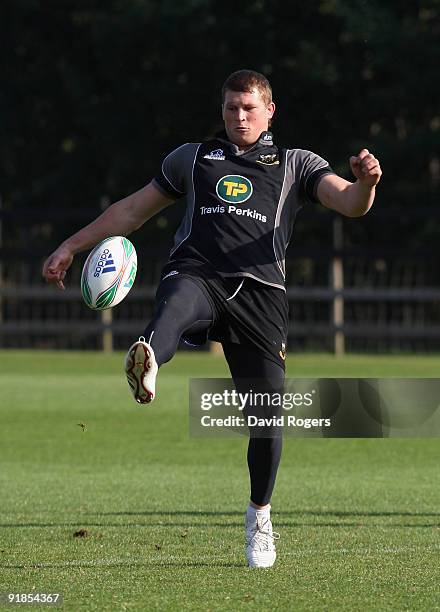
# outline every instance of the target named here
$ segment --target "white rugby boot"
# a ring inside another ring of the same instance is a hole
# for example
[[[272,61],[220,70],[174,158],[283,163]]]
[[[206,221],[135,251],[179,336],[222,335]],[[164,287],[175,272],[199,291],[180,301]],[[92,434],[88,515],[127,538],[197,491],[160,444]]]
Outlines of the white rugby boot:
[[[153,349],[145,340],[142,335],[129,349],[125,359],[125,370],[128,383],[136,401],[141,404],[146,404],[152,402],[155,396],[155,386],[158,369]]]
[[[267,568],[272,567],[276,559],[276,550],[274,541],[280,538],[279,534],[273,531],[272,525],[269,512],[261,513],[256,511],[253,517],[249,516],[249,511],[246,515],[245,525],[246,529],[246,556],[249,567],[256,568]]]

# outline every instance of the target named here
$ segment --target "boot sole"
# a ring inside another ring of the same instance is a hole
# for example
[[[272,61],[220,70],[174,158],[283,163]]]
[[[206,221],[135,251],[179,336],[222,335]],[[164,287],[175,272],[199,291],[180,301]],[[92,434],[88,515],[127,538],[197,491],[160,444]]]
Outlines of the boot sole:
[[[154,398],[153,393],[145,387],[142,381],[144,377],[150,370],[152,366],[151,354],[147,347],[143,343],[139,342],[134,345],[129,354],[129,358],[131,361],[126,369],[127,380],[137,402],[141,404],[149,404]],[[142,392],[146,394],[144,396]]]

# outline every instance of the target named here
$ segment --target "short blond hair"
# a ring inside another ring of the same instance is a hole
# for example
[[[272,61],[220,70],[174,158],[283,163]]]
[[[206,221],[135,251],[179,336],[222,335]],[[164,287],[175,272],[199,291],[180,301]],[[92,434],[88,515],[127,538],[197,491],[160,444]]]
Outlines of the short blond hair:
[[[241,69],[229,75],[222,87],[222,103],[224,103],[226,91],[245,92],[251,92],[257,89],[261,96],[267,107],[272,101],[272,88],[267,78],[262,74],[252,70]]]

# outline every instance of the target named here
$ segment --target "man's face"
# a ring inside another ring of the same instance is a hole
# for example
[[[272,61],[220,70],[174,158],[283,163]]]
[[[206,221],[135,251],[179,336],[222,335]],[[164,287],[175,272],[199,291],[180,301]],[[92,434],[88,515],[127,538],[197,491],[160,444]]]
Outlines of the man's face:
[[[240,148],[244,149],[253,145],[258,139],[261,133],[268,129],[269,121],[273,116],[275,109],[275,104],[272,102],[267,106],[256,88],[251,92],[238,92],[227,90],[222,108],[222,114],[227,134],[229,139]]]

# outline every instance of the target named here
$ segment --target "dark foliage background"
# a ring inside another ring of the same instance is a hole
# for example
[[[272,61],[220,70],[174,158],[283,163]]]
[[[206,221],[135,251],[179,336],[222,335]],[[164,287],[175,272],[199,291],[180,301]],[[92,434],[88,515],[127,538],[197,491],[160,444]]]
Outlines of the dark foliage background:
[[[45,252],[74,230],[95,217],[103,205],[143,186],[155,173],[164,154],[183,142],[203,139],[219,126],[220,114],[220,87],[229,72],[246,66],[262,71],[271,79],[278,108],[273,129],[280,144],[310,149],[326,157],[338,173],[349,178],[348,157],[365,145],[381,158],[384,174],[374,211],[363,222],[350,224],[350,244],[392,245],[407,249],[433,248],[438,238],[438,204],[440,176],[440,111],[438,67],[440,63],[440,2],[436,0],[400,2],[396,0],[315,0],[304,2],[277,0],[234,1],[188,0],[182,4],[169,0],[3,0],[0,7],[1,64],[0,117],[1,194],[4,213],[4,249],[30,244]],[[182,213],[176,207],[142,229],[145,241],[169,246],[170,235]],[[321,223],[322,211],[309,223],[302,223],[296,238],[298,244],[314,246],[329,240],[328,223]]]

